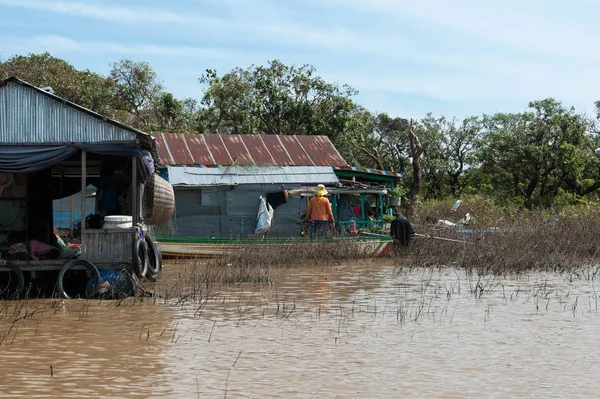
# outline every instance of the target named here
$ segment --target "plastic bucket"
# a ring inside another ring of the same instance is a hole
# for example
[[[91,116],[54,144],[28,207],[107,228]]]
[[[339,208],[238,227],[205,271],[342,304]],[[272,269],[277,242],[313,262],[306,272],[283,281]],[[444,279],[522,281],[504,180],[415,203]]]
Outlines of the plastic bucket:
[[[90,297],[95,294],[100,293],[100,295],[105,295],[109,297],[114,296],[123,296],[121,295],[129,296],[134,294],[134,285],[127,273],[121,270],[111,269],[106,269],[99,272],[100,277],[103,283],[100,287],[97,287],[97,282],[96,277],[92,277],[88,282],[86,287],[86,291]],[[94,288],[98,291],[94,294]]]
[[[114,215],[106,216],[104,218],[103,228],[107,229],[118,228],[128,228],[132,227],[132,216]]]

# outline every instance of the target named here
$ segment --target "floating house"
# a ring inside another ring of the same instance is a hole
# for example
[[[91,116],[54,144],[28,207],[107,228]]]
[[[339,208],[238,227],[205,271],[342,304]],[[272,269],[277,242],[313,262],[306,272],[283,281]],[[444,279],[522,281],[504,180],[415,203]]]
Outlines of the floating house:
[[[260,197],[275,198],[285,190],[290,194],[284,202],[276,201],[269,237],[300,237],[303,232],[302,220],[307,208],[308,197],[319,184],[324,184],[330,193],[334,215],[345,233],[350,226],[357,229],[364,228],[383,227],[383,214],[387,205],[383,197],[387,193],[385,184],[393,184],[400,178],[397,173],[350,167],[326,136],[245,135],[211,134],[156,134],[155,138],[161,165],[161,174],[175,188],[175,211],[169,223],[158,227],[156,234],[160,237],[186,237],[234,239],[252,237],[255,230]],[[342,212],[352,205],[355,213]]]
[[[282,192],[309,186],[314,188],[318,184],[335,187],[339,181],[331,165],[347,165],[328,138],[320,136],[235,135],[217,134],[157,134],[155,138],[162,168],[162,174],[175,189],[175,210],[170,222],[158,228],[156,234],[160,236],[177,237],[241,238],[253,235],[261,196],[280,196]],[[301,220],[306,208],[306,199],[300,195],[291,195],[282,203],[275,204],[274,215],[269,235],[273,237],[287,237],[300,236],[302,229]]]
[[[91,277],[98,286],[101,282],[99,271],[106,269],[127,269],[143,277],[149,256],[146,239],[138,225],[155,223],[170,216],[168,200],[156,199],[157,186],[165,187],[168,198],[170,186],[158,182],[162,180],[154,172],[158,157],[154,138],[136,129],[105,117],[11,76],[0,81],[0,293],[9,292],[22,293],[25,286],[56,282],[60,292],[65,297],[86,294],[85,288]],[[104,209],[90,209],[85,195],[79,197],[78,211],[81,216],[93,212],[97,217],[79,223],[76,236],[63,237],[73,240],[70,251],[62,249],[54,232],[55,225],[53,201],[86,191],[89,185],[104,189]],[[101,224],[104,215],[117,221],[117,224]]]

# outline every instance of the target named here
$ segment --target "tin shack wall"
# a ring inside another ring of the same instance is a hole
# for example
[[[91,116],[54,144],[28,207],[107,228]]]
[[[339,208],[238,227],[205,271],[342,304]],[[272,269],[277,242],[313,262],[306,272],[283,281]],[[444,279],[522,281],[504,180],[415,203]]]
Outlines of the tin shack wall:
[[[175,187],[175,211],[169,223],[158,227],[156,231],[157,236],[216,238],[236,238],[245,237],[253,233],[259,206],[259,197],[267,193],[281,191],[281,184],[251,184],[247,185],[185,188],[181,187]],[[290,197],[287,202],[275,208],[272,226],[268,235],[272,237],[298,237],[301,232],[300,220],[306,209],[306,200],[299,197]],[[286,189],[300,188],[300,184],[286,185]]]
[[[138,137],[134,129],[115,122],[75,104],[66,101],[56,96],[46,93],[23,82],[5,81],[0,87],[0,144],[34,144],[105,143],[135,143]]]

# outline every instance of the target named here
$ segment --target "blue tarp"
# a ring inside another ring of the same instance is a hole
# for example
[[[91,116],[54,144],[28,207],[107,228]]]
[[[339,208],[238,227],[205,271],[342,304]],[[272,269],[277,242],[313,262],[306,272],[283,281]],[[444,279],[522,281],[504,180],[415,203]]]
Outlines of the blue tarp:
[[[151,154],[136,146],[121,144],[79,144],[75,145],[0,145],[0,172],[11,173],[29,173],[49,168],[68,158],[80,150],[84,150],[97,154],[115,156],[134,156],[140,159],[143,166],[140,170],[140,180],[145,181],[154,171],[154,166]]]
[[[66,159],[78,151],[77,147],[62,145],[43,146],[35,145],[24,145],[20,146],[6,145],[0,145],[0,172],[17,173],[26,173],[46,169]]]

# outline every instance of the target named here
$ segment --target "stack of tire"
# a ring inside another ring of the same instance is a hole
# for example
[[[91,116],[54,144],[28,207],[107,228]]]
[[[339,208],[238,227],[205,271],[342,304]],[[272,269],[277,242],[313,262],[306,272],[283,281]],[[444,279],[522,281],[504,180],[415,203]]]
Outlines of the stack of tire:
[[[97,294],[106,288],[102,285],[106,280],[112,287],[112,292],[121,291],[120,294],[130,294],[129,289],[133,290],[135,285],[129,276],[124,272],[118,271],[118,273],[111,269],[106,269],[100,272],[95,265],[88,261],[77,259],[69,262],[62,268],[59,274],[57,287],[60,295],[67,300],[72,297],[67,293],[64,282],[67,271],[76,266],[83,266],[91,277],[86,287],[86,293],[87,297],[99,296]],[[162,268],[162,255],[155,243],[150,237],[146,236],[144,239],[138,238],[133,248],[132,261],[133,275],[140,281],[145,278],[151,281],[155,280],[157,275]],[[131,284],[122,283],[124,279],[128,279]]]
[[[144,239],[138,239],[134,245],[133,262],[133,273],[140,279],[146,278],[153,281],[162,268],[162,255],[159,249],[151,238],[146,235]]]

